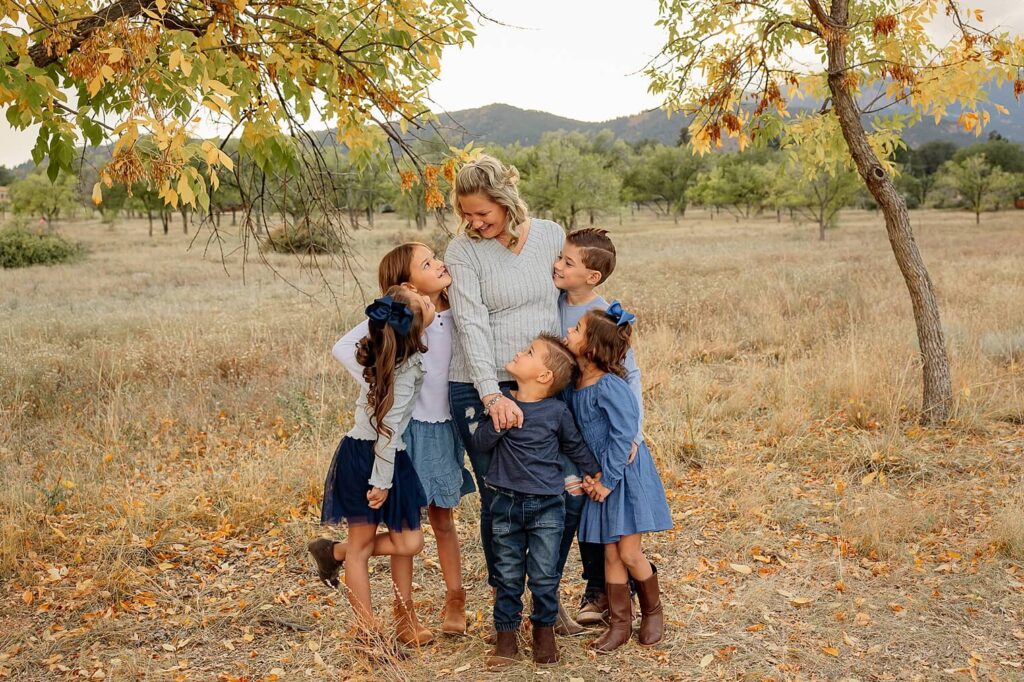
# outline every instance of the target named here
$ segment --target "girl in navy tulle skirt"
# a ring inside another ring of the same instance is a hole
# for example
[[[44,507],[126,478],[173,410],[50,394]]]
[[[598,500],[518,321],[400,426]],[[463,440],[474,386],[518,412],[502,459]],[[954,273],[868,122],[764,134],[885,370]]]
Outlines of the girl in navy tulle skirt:
[[[370,556],[412,556],[420,552],[424,541],[419,519],[427,500],[402,440],[424,377],[423,362],[425,330],[434,319],[434,306],[430,298],[396,285],[366,309],[369,324],[367,336],[360,341],[357,356],[365,380],[356,403],[354,425],[338,446],[326,477],[321,521],[325,525],[348,524],[348,540],[342,544],[323,537],[311,542],[308,547],[316,562],[319,579],[337,588],[339,569],[344,567],[348,596],[361,628],[377,630],[371,601],[368,562]],[[411,574],[408,581],[396,581],[395,587],[404,601],[411,600]],[[378,533],[381,523],[388,529]]]

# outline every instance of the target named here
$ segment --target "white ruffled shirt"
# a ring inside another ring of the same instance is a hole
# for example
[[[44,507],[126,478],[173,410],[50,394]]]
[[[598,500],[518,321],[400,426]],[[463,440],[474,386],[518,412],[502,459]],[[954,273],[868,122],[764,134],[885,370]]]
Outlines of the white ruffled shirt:
[[[421,422],[434,423],[450,421],[451,417],[449,401],[448,378],[452,352],[452,334],[454,326],[451,310],[436,312],[434,322],[426,329],[426,344],[429,350],[421,356],[425,373],[422,386],[416,399],[411,418]],[[364,320],[339,340],[332,349],[333,355],[364,388],[365,383],[362,377],[363,367],[356,362],[356,347],[359,341],[368,334],[368,320]]]

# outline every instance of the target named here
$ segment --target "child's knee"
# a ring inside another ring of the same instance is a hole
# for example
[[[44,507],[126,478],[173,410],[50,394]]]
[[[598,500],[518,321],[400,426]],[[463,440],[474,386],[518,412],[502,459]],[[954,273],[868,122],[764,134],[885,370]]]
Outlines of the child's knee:
[[[406,531],[398,533],[392,533],[391,538],[397,555],[402,556],[413,556],[420,553],[424,546],[424,539],[421,531]]]
[[[432,526],[435,533],[444,535],[454,533],[455,530],[454,517],[451,509],[439,508],[432,508],[429,515]]]
[[[624,552],[620,551],[618,554],[621,562],[631,569],[639,568],[643,566],[647,561],[646,557],[641,549],[637,548],[635,549],[631,549]]]

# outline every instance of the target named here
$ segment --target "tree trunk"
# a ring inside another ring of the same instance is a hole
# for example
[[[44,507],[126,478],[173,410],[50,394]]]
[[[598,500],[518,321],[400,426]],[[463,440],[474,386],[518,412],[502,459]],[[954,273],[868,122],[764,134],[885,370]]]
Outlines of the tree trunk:
[[[187,209],[182,205],[180,212],[182,220],[183,229],[183,233],[188,236],[189,232],[188,217]]]
[[[952,406],[952,393],[949,358],[934,287],[913,236],[905,201],[883,168],[870,145],[861,121],[859,109],[845,80],[847,30],[833,30],[827,43],[828,51],[829,87],[844,138],[861,176],[885,216],[886,227],[891,247],[908,289],[916,324],[923,369],[922,423],[943,423],[949,419]],[[849,22],[848,0],[833,0],[831,8],[831,24],[844,28]]]
[[[149,236],[152,237],[154,230],[154,223],[153,219],[152,210],[147,208],[147,214],[149,226]]]
[[[819,241],[824,242],[826,239],[826,223],[823,216],[819,218]]]
[[[975,210],[976,220],[976,225],[980,225],[980,215],[981,211],[980,208]]]
[[[231,211],[232,218],[231,223],[232,226],[237,226],[236,208],[232,208]]]
[[[162,224],[163,234],[168,236],[169,230],[170,215],[168,211],[161,209],[160,213]]]

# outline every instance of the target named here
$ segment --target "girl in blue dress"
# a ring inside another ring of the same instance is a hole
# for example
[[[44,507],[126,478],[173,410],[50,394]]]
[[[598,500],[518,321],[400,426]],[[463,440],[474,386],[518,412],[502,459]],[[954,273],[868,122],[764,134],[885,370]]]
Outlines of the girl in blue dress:
[[[607,310],[590,310],[567,333],[566,341],[580,365],[579,379],[567,392],[567,399],[583,437],[599,461],[602,471],[595,480],[586,479],[584,485],[590,498],[584,506],[578,532],[578,541],[603,544],[609,612],[609,628],[591,646],[600,652],[611,652],[627,642],[632,634],[632,621],[629,576],[635,580],[642,616],[638,637],[641,645],[653,645],[662,639],[664,627],[656,567],[644,556],[641,542],[642,534],[671,529],[672,521],[662,482],[646,443],[640,443],[634,461],[629,462],[639,411],[636,398],[624,378],[623,360],[629,348],[635,316],[626,312],[616,300]]]

